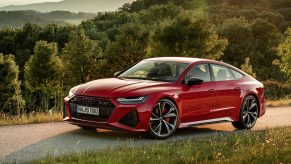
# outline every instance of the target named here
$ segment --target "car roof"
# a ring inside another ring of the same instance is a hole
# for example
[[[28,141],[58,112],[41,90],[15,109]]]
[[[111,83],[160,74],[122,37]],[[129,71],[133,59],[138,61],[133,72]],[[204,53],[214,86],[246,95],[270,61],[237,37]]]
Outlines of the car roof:
[[[168,61],[177,62],[188,63],[192,63],[202,61],[211,61],[207,59],[198,58],[186,57],[155,57],[157,58],[152,58],[146,59],[144,60],[160,61]]]
[[[175,62],[188,63],[192,64],[193,63],[204,61],[215,64],[218,64],[222,65],[227,66],[240,72],[244,74],[247,74],[241,70],[240,69],[233,66],[229,64],[219,61],[208,59],[199,58],[189,57],[157,57],[155,58],[149,58],[144,60],[160,61],[168,61]]]

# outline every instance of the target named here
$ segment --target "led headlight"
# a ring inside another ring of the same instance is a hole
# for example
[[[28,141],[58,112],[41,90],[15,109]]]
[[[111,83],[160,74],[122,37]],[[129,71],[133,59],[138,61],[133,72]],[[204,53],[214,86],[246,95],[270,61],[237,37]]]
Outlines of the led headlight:
[[[119,103],[124,104],[141,104],[145,102],[147,98],[147,96],[141,96],[137,97],[124,98],[120,98],[116,99]]]

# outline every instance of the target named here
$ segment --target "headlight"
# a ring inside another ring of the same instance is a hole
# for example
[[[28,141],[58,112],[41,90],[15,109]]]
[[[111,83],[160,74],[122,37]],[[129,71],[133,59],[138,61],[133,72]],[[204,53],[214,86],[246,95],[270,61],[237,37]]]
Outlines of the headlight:
[[[69,92],[68,98],[72,98],[74,95],[74,94],[71,89]]]
[[[124,104],[141,104],[145,102],[148,97],[146,96],[139,96],[141,97],[136,97],[124,98],[120,98],[116,99],[119,103]]]

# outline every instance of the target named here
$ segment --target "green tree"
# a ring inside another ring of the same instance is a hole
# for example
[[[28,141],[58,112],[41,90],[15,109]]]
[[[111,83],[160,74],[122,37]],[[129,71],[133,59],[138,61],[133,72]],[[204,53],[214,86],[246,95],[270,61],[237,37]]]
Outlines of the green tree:
[[[19,69],[14,60],[14,56],[12,55],[5,56],[2,54],[0,54],[0,106],[0,113],[16,114],[20,114],[22,111],[24,107],[25,103],[21,95],[20,82],[18,79]]]
[[[127,24],[120,28],[116,37],[116,41],[110,43],[106,52],[106,58],[108,61],[108,65],[110,69],[108,67],[106,76],[112,76],[113,72],[120,71],[133,64],[145,58],[146,54],[147,44],[149,33],[149,32],[144,26],[137,24]]]
[[[224,39],[219,39],[216,33],[214,25],[210,23],[210,22],[206,15],[202,13],[185,12],[179,15],[171,22],[167,21],[160,26],[156,29],[154,31],[151,36],[148,51],[148,56],[152,57],[155,56],[181,56],[200,57],[214,59],[219,59],[223,55],[223,51],[228,42]]]
[[[1,52],[5,54],[11,54],[9,53],[16,54],[14,53],[15,51],[15,47],[17,39],[16,37],[18,32],[18,30],[11,28],[4,28],[0,30],[0,52]]]
[[[146,10],[143,10],[136,14],[137,19],[135,20],[141,24],[149,25],[158,24],[162,21],[166,19],[172,19],[182,12],[183,12],[183,8],[181,7],[179,7],[171,3],[172,4],[160,5],[156,5],[151,7]]]
[[[35,44],[38,39],[40,31],[41,31],[41,27],[39,25],[35,24],[34,24],[29,23],[24,25],[22,31],[18,34],[17,39],[18,42],[21,43],[20,47],[32,49],[31,50],[34,48]]]
[[[62,63],[60,59],[57,55],[57,43],[49,43],[46,41],[38,41],[35,46],[34,53],[26,64],[25,67],[25,85],[28,90],[32,95],[37,96],[29,99],[30,105],[33,105],[35,100],[40,102],[39,106],[35,107],[37,111],[41,111],[45,110],[46,111],[54,107],[56,108],[59,104],[59,99],[62,95],[62,73],[63,67]],[[30,108],[34,108],[33,106]],[[36,98],[41,98],[39,99]]]
[[[277,66],[272,64],[273,60],[279,58],[276,54],[276,49],[282,38],[281,34],[276,27],[276,26],[262,19],[256,19],[252,24],[252,31],[254,39],[253,44],[254,48],[254,52],[252,57],[251,58],[252,65],[254,66],[254,70],[257,74],[258,78],[261,80],[266,80],[272,78],[278,79],[282,78],[280,68]]]
[[[272,62],[276,65],[279,65],[282,71],[286,73],[289,77],[290,79],[291,71],[291,28],[288,28],[285,33],[284,41],[281,43],[279,45],[277,49],[278,53],[277,54],[280,58],[281,59],[277,59]]]
[[[241,69],[248,74],[255,78],[256,77],[256,73],[254,72],[251,64],[250,59],[248,56],[246,59],[245,57],[245,61],[244,64],[241,65]]]
[[[280,13],[276,12],[268,11],[267,11],[260,13],[258,16],[258,17],[267,21],[275,25],[279,31],[285,32],[284,31],[286,28],[286,21],[285,21],[283,16]]]
[[[57,24],[49,24],[42,29],[39,34],[39,40],[45,40],[49,42],[57,42],[58,44],[58,49],[61,50],[64,46],[66,42],[67,44],[69,37],[69,33],[76,27],[69,25],[61,26]]]
[[[57,24],[50,24],[44,27],[44,28],[40,30],[39,34],[39,38],[44,40],[44,39],[49,42],[56,42],[56,34],[59,27]]]
[[[62,58],[65,65],[65,74],[67,79],[66,83],[71,86],[89,81],[101,76],[98,71],[99,71],[102,58],[103,58],[102,54],[102,50],[96,41],[89,39],[85,34],[84,29],[80,29],[71,32],[70,36],[69,41],[65,46],[62,51]]]
[[[226,48],[222,57],[222,60],[228,63],[232,64],[237,67],[244,63],[244,59],[249,56],[250,56],[253,50],[253,40],[252,31],[249,23],[243,18],[232,18],[224,21],[224,22],[219,29],[219,33],[220,35],[228,40],[228,45]]]

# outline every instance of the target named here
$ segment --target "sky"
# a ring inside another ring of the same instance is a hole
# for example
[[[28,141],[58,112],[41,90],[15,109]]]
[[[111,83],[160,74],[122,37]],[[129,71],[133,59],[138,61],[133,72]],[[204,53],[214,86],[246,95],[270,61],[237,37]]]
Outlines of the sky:
[[[0,0],[0,7],[11,5],[22,5],[34,3],[49,2],[53,2],[62,1],[60,0]]]

